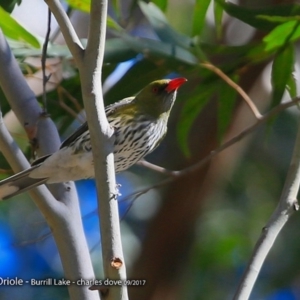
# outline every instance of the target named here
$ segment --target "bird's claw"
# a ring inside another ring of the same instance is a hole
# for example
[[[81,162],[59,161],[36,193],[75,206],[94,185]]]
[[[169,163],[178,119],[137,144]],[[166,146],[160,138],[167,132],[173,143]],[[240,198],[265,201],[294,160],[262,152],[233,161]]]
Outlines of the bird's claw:
[[[116,201],[118,197],[122,195],[119,191],[119,189],[121,186],[121,184],[116,184],[115,190],[116,192],[112,194],[112,196]]]
[[[122,195],[119,190],[119,189],[121,186],[121,184],[116,184],[116,197],[121,196]]]

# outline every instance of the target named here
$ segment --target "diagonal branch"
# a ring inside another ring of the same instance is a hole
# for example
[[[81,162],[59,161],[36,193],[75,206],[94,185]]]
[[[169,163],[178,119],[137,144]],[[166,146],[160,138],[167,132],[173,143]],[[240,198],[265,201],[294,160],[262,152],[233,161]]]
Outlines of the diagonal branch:
[[[294,97],[291,101],[280,104],[275,107],[259,119],[252,125],[251,125],[216,149],[210,152],[211,153],[196,163],[182,170],[176,171],[167,170],[159,166],[154,165],[145,161],[142,161],[137,164],[160,173],[168,175],[169,177],[149,187],[140,190],[126,196],[122,201],[126,201],[132,197],[136,200],[140,196],[144,194],[152,189],[161,187],[172,182],[199,170],[201,168],[208,162],[216,156],[233,145],[241,140],[260,126],[265,123],[284,110],[297,104],[300,102],[300,97]]]
[[[65,277],[71,280],[76,280],[80,278],[90,279],[94,278],[93,270],[82,226],[79,205],[75,188],[74,183],[64,183],[66,184],[52,185],[49,186],[55,197],[55,199],[45,186],[41,186],[31,191],[30,194],[47,221],[48,224],[51,229],[58,248],[64,269]],[[28,136],[31,140],[35,138],[39,144],[38,150],[40,155],[54,152],[59,148],[60,142],[59,136],[54,124],[51,119],[43,115],[41,109],[33,93],[28,86],[20,69],[10,50],[1,30],[0,31],[0,85],[7,99],[18,118],[25,128]],[[0,149],[3,153],[15,171],[19,171],[30,166],[28,162],[7,131],[2,119],[0,119]],[[68,286],[70,296],[72,300],[94,300],[99,299],[98,295],[89,291],[86,287],[73,284]]]
[[[278,235],[283,227],[294,212],[300,208],[297,202],[297,196],[300,184],[300,121],[299,119],[298,131],[294,148],[293,154],[288,172],[282,194],[277,207],[270,218],[266,225],[262,230],[262,232],[256,244],[251,257],[244,274],[238,287],[233,300],[248,300],[259,273],[264,262]]]
[[[207,62],[208,63],[203,63],[200,65],[212,71],[216,74],[221,78],[238,93],[240,94],[240,95],[246,103],[252,112],[254,114],[255,118],[259,120],[262,116],[261,114],[252,100],[246,92],[237,84],[226,75],[223,71],[212,64]]]
[[[60,29],[64,37],[69,49],[71,52],[78,66],[83,62],[84,49],[74,29],[68,16],[62,6],[59,0],[45,0],[46,3],[55,17],[60,27]]]

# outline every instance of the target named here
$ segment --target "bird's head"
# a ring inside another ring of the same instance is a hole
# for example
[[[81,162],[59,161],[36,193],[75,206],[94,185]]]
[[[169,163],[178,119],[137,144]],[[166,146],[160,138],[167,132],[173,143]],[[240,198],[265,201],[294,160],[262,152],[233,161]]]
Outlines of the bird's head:
[[[174,79],[164,79],[155,81],[149,84],[138,93],[135,98],[134,102],[140,112],[148,114],[157,117],[164,113],[169,113],[173,105],[176,98],[176,91],[181,85],[188,80],[184,78],[176,78]]]

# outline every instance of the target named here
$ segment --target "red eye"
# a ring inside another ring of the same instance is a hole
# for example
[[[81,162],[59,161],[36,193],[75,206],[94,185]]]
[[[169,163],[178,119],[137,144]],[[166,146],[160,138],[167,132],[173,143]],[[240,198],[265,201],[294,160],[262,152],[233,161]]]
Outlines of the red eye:
[[[158,87],[153,87],[152,90],[152,92],[156,94],[158,91]]]

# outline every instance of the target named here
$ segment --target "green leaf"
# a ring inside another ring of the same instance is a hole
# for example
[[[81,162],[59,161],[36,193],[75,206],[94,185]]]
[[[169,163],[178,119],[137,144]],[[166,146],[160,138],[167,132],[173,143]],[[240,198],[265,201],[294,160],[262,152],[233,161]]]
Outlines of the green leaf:
[[[296,97],[298,93],[297,92],[296,78],[295,77],[293,73],[291,73],[288,79],[286,86],[288,92],[291,98],[292,98]]]
[[[216,87],[215,82],[210,83],[206,83],[204,87],[203,84],[198,86],[194,91],[192,96],[188,98],[182,109],[180,118],[178,122],[177,129],[177,138],[180,148],[184,154],[188,157],[190,156],[190,152],[188,144],[188,140],[189,132],[194,122],[201,111],[205,105],[216,91]]]
[[[18,41],[14,40],[8,40],[9,45],[13,52],[15,56],[20,57],[36,56],[40,56],[42,53],[42,49],[30,48],[26,47],[23,42]],[[71,58],[72,56],[69,50],[66,45],[58,45],[49,43],[48,46],[47,51],[47,55],[50,56],[56,57],[58,56],[62,57]]]
[[[220,3],[220,1],[223,5],[225,2],[225,0],[220,0],[218,1],[214,0],[214,14],[215,22],[216,32],[217,38],[221,38],[222,34],[222,30],[223,26],[222,25],[223,11],[223,7]]]
[[[120,1],[118,0],[111,0],[112,7],[114,8],[114,11],[118,19],[120,18],[121,14],[121,8]]]
[[[204,27],[206,19],[206,16],[207,10],[211,1],[212,0],[196,0],[196,2],[194,8],[194,12],[192,20],[192,34],[195,35],[200,35]]]
[[[300,38],[300,22],[295,20],[292,20],[279,25],[266,36],[264,37],[263,41],[265,44],[265,51],[266,51],[270,52],[282,47],[286,44],[290,42],[293,42]]]
[[[152,0],[151,2],[153,3],[163,11],[166,11],[168,3],[168,0]]]
[[[300,16],[270,16],[262,15],[258,15],[257,18],[260,19],[270,21],[268,22],[283,23],[289,21],[296,20],[300,21]]]
[[[36,48],[40,48],[40,44],[36,37],[33,35],[23,27],[14,19],[1,7],[0,8],[0,27],[3,31],[4,34],[8,37],[12,39],[25,42]]]
[[[256,45],[252,45],[252,49],[248,49],[250,50],[245,54],[248,59],[253,63],[256,63],[261,62],[265,60],[270,59],[270,56],[273,55],[273,52],[269,52],[265,51],[265,44],[261,43],[260,43],[255,46]]]
[[[1,7],[6,11],[9,13],[11,13],[13,10],[15,6],[16,5],[20,5],[22,1],[23,0],[0,0],[0,7]]]
[[[120,63],[132,59],[137,55],[136,51],[132,50],[124,40],[120,38],[113,38],[107,40],[105,44],[104,63]],[[36,56],[41,56],[41,49],[36,49],[25,47],[24,48],[24,44],[17,41],[11,41],[10,39],[9,44],[13,52],[17,57]],[[47,53],[48,56],[57,57],[57,56],[62,57],[71,58],[72,56],[67,46],[65,45],[61,45],[53,44],[49,43]],[[80,40],[85,47],[86,43],[86,40]]]
[[[139,4],[140,8],[147,19],[153,28],[155,32],[162,41],[168,43],[179,45],[186,48],[190,47],[191,43],[191,39],[183,34],[180,34],[171,27],[167,19],[162,11],[153,3],[146,3],[140,1]]]
[[[152,40],[144,38],[137,38],[124,34],[120,35],[128,45],[134,50],[138,53],[142,53],[148,57],[159,58],[159,61],[157,61],[157,64],[168,63],[173,66],[175,62],[176,66],[180,63],[186,65],[194,65],[198,64],[198,60],[192,53],[185,49],[179,46],[172,44],[165,43],[160,41]]]
[[[271,80],[273,88],[273,97],[272,101],[271,106],[274,107],[279,104],[282,98],[288,82],[293,71],[294,65],[294,48],[291,44],[286,46],[283,50],[277,53],[274,59],[272,67],[272,71]]]
[[[109,16],[107,16],[107,26],[112,29],[117,30],[115,31],[122,32],[123,30],[123,29],[114,19]]]
[[[119,38],[114,38],[112,39],[108,39],[105,44],[104,63],[118,63],[126,61],[132,59],[136,56],[136,52],[132,50],[124,40]]]
[[[71,7],[77,10],[84,11],[82,12],[89,13],[90,11],[90,5],[91,1],[89,0],[65,0],[70,6]]]
[[[271,6],[266,8],[260,9],[251,9],[240,6],[234,4],[229,2],[223,3],[220,1],[217,2],[224,7],[224,10],[230,15],[260,30],[269,31],[273,29],[282,22],[275,22],[275,20],[270,21],[265,18],[261,18],[262,15],[267,16],[281,16],[285,17],[294,16],[300,16],[300,5],[296,4],[292,4]]]
[[[225,82],[223,81],[222,80],[218,88],[219,99],[218,106],[218,139],[221,141],[232,119],[232,115],[236,100],[236,91]],[[230,78],[235,82],[239,81],[238,80],[238,76],[236,75],[235,74],[234,78]]]

